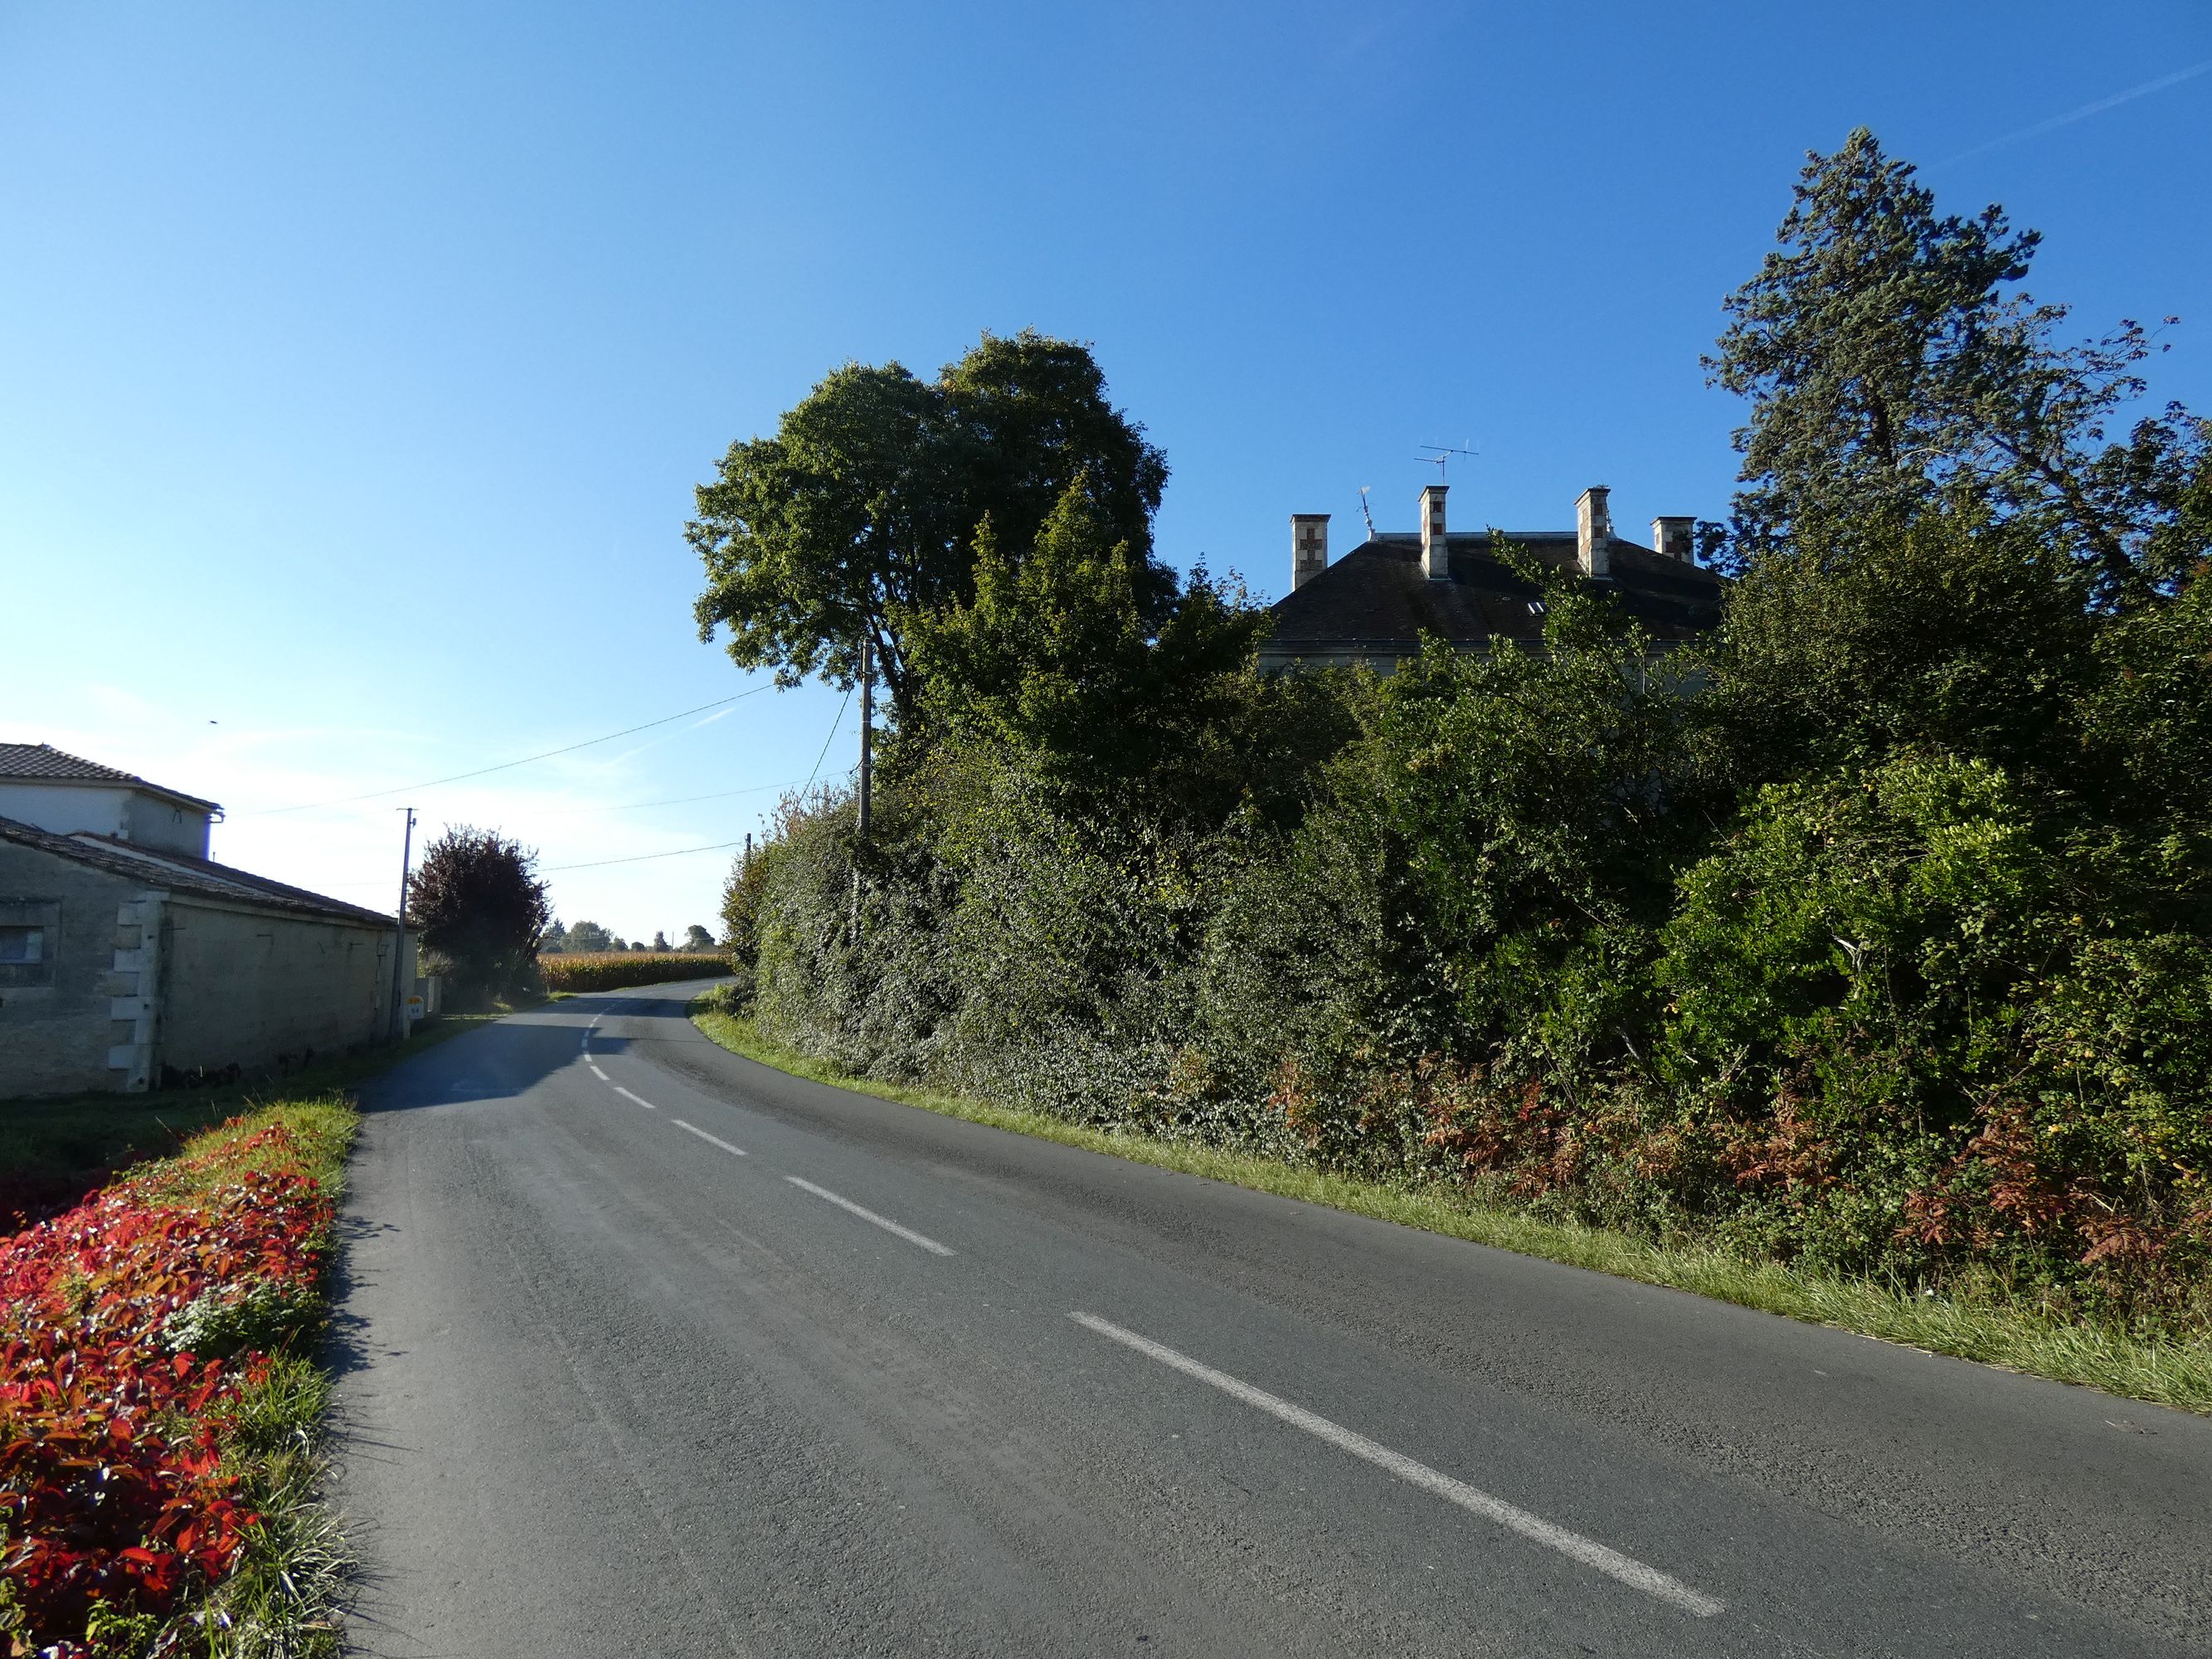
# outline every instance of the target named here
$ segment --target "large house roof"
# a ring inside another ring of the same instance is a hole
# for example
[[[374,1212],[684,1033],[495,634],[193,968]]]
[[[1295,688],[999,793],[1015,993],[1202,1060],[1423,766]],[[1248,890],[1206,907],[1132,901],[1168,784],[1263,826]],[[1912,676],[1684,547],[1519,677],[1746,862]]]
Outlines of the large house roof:
[[[120,784],[129,786],[180,804],[212,813],[221,811],[217,804],[150,782],[142,777],[57,750],[43,743],[34,744],[0,743],[0,782],[18,781],[72,784]]]
[[[1310,577],[1272,607],[1276,623],[1264,651],[1279,656],[1352,647],[1377,653],[1410,654],[1425,633],[1465,647],[1501,639],[1533,642],[1542,635],[1543,617],[1534,606],[1540,591],[1493,556],[1489,533],[1448,534],[1450,580],[1432,580],[1423,574],[1419,535],[1386,533],[1374,537]],[[1607,587],[1656,641],[1679,641],[1696,637],[1717,623],[1725,582],[1716,573],[1615,538],[1609,543]],[[1503,537],[1554,568],[1571,568],[1577,555],[1575,532],[1505,532]]]
[[[286,911],[306,916],[392,928],[396,924],[391,916],[188,854],[153,849],[88,832],[61,836],[0,817],[0,842],[11,842],[183,896]]]

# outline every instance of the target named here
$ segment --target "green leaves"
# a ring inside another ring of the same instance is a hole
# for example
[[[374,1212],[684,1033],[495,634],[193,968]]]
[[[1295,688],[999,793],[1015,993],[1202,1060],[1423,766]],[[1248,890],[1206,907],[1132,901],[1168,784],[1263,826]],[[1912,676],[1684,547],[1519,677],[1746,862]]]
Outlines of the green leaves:
[[[937,612],[900,613],[931,726],[969,741],[1019,750],[1048,776],[1079,792],[1132,787],[1169,799],[1195,738],[1238,693],[1222,680],[1248,671],[1266,615],[1199,573],[1184,585],[1160,571],[1123,537],[1087,471],[1070,484],[1026,550],[1011,545],[988,520],[977,537],[974,600]]]
[[[862,640],[872,641],[898,725],[917,714],[918,690],[907,659],[906,630],[913,619],[969,602],[980,527],[988,520],[1008,547],[1025,549],[1079,477],[1116,539],[1127,542],[1138,562],[1141,605],[1149,613],[1172,582],[1150,559],[1150,525],[1168,476],[1164,457],[1106,398],[1103,378],[1087,347],[1026,332],[1010,338],[991,337],[927,383],[898,365],[844,365],[784,416],[775,436],[733,444],[713,481],[697,489],[697,514],[684,533],[704,568],[707,586],[694,606],[702,640],[725,628],[730,656],[744,668],[774,667],[786,686],[817,674],[841,686],[857,678]]]
[[[427,850],[410,886],[409,918],[420,931],[423,944],[448,961],[466,988],[496,993],[526,981],[550,917],[545,884],[535,875],[536,854],[498,832],[452,825]]]
[[[2100,603],[2139,604],[2212,544],[2212,528],[2187,499],[2208,475],[2208,432],[2179,409],[2138,425],[2127,444],[2107,443],[2105,422],[2145,390],[2136,368],[2159,349],[2153,332],[2131,319],[2087,342],[2060,342],[2066,307],[2039,304],[2010,286],[2026,277],[2040,236],[2014,232],[1996,205],[1971,218],[1938,214],[1933,195],[1862,127],[1832,155],[1810,155],[1778,236],[1781,246],[1725,304],[1732,321],[1705,363],[1711,381],[1752,399],[1748,423],[1736,434],[1746,487],[1735,503],[1740,553],[1752,553],[1866,520],[1904,521],[1946,498],[1966,501],[2000,521],[2021,520],[2063,556],[2080,562]]]

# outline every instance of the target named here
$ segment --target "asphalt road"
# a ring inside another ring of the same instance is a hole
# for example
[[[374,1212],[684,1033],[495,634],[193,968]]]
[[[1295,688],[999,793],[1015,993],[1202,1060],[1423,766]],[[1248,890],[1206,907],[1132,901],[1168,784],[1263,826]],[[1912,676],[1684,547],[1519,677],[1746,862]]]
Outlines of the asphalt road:
[[[2212,1423],[1006,1133],[790,1078],[714,1048],[682,1017],[690,987],[567,1000],[427,1050],[373,1085],[348,1210],[351,1255],[340,1310],[342,1444],[337,1494],[366,1566],[352,1636],[362,1654],[420,1655],[2143,1655],[2212,1652]]]

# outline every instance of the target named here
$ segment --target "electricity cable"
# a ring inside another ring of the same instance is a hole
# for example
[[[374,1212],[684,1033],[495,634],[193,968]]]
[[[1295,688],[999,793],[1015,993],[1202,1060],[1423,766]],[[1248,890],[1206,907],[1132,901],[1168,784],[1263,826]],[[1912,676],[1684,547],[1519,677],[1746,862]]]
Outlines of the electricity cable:
[[[534,817],[568,816],[618,811],[629,811],[724,799],[790,787],[798,781],[794,780],[695,796],[637,803],[553,809],[535,813]]]
[[[272,809],[261,809],[229,815],[234,817],[273,816],[385,798],[489,775],[580,750],[727,705],[773,688],[771,684],[753,687],[744,691],[617,732],[571,744],[460,774],[353,796]]]
[[[811,791],[831,744],[835,740],[851,702],[852,688],[848,686],[838,715],[825,741],[813,769],[807,781],[805,790]],[[805,792],[802,790],[802,799]]]
[[[713,844],[650,854],[645,854],[559,866],[547,866],[544,873],[568,871],[655,860],[734,848],[743,844],[741,840],[730,842]]]

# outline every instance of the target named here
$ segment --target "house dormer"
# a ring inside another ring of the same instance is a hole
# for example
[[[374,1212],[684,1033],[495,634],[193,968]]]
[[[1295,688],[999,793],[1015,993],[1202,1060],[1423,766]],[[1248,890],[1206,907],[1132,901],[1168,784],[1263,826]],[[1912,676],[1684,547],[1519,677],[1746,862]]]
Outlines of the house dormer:
[[[0,817],[56,835],[94,834],[160,852],[180,853],[203,860],[209,855],[210,824],[222,815],[219,805],[152,783],[138,776],[73,756],[45,744],[0,744]]]

